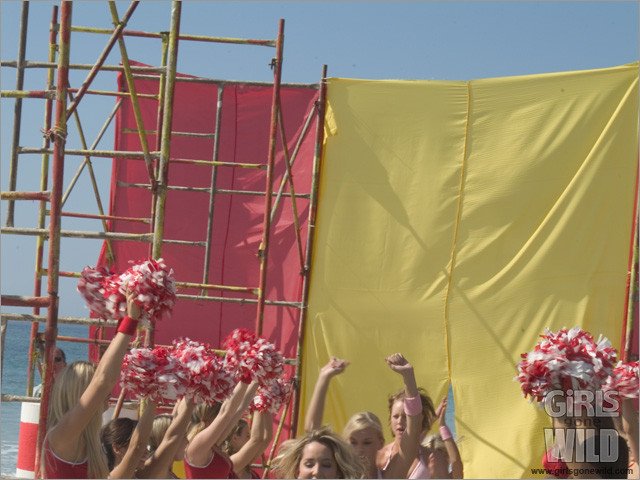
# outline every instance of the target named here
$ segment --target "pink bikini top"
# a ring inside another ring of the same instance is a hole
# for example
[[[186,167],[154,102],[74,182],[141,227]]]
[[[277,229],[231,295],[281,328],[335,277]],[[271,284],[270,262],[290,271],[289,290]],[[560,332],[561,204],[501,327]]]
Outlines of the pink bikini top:
[[[410,479],[429,479],[431,478],[429,469],[426,461],[423,455],[423,450],[424,449],[420,448],[418,454],[418,462],[415,468],[412,470],[407,478]],[[382,473],[387,469],[391,459],[391,449],[389,449],[387,455],[387,459],[384,466],[382,470],[378,469],[378,479],[384,478]]]
[[[418,454],[418,462],[415,468],[411,472],[407,478],[410,479],[430,479],[431,477],[427,461],[423,455],[423,450],[421,447]]]

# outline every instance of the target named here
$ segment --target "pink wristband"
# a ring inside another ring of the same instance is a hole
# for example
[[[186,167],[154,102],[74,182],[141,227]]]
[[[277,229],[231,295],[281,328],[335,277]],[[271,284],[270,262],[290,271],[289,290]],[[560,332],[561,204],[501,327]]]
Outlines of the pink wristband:
[[[125,316],[118,325],[117,332],[132,336],[136,333],[137,326],[139,321],[128,316]]]
[[[413,397],[404,397],[404,410],[406,414],[410,416],[414,416],[418,415],[422,413],[422,404],[420,395]]]
[[[449,429],[446,425],[439,427],[440,434],[442,438],[443,441],[447,440],[452,438],[452,435]]]

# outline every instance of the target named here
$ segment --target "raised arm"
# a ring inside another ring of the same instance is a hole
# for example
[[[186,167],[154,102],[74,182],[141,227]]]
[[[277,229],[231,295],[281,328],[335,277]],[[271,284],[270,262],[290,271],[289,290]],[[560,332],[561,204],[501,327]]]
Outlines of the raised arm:
[[[153,401],[147,401],[147,404],[133,432],[126,452],[120,463],[110,472],[109,478],[114,479],[127,479],[134,478],[135,472],[139,465],[140,461],[147,452],[147,444],[152,428],[157,406]]]
[[[451,478],[456,479],[463,479],[463,466],[457,445],[450,432],[445,420],[448,398],[449,397],[445,396],[436,410],[436,415],[439,421],[440,434],[444,442],[449,459],[449,464],[451,468]]]
[[[254,462],[267,447],[271,441],[273,436],[273,415],[267,412],[256,412],[253,417],[249,439],[241,449],[230,457],[234,468],[234,472],[238,475]]]
[[[315,385],[305,418],[305,430],[309,432],[322,426],[322,422],[325,400],[328,388],[331,378],[343,372],[350,362],[335,357],[331,357],[331,361],[321,368],[319,376]]]
[[[253,380],[248,386],[240,403],[236,409],[235,412],[230,410],[228,413],[227,426],[216,445],[220,446],[224,440],[228,437],[237,423],[242,417],[244,413],[252,402],[260,384]]]
[[[182,399],[176,405],[174,409],[174,417],[163,437],[159,446],[146,461],[142,469],[137,472],[137,478],[166,478],[166,474],[174,460],[178,449],[184,440],[190,423],[192,413],[194,409],[194,403],[189,399]]]
[[[413,367],[400,353],[396,353],[385,359],[389,367],[395,372],[402,376],[404,384],[404,407],[407,418],[407,426],[400,439],[398,453],[390,460],[388,468],[384,472],[384,478],[406,478],[410,467],[417,456],[418,452],[421,433],[422,415],[422,406],[419,392],[417,387]]]
[[[116,334],[103,355],[89,384],[80,398],[77,404],[68,411],[48,434],[49,444],[60,458],[72,460],[77,458],[77,453],[80,446],[80,438],[83,431],[97,412],[101,411],[119,377],[123,359],[128,347],[131,337],[135,334],[138,320],[140,316],[140,310],[133,301],[136,296],[135,292],[127,292],[127,302],[128,316],[123,319],[118,326]]]
[[[214,446],[224,440],[224,435],[227,431],[238,409],[241,405],[250,385],[240,381],[236,386],[231,396],[223,403],[219,413],[213,421],[193,438],[188,445],[186,451],[186,456],[189,462],[193,465],[205,465],[211,458],[211,453]]]

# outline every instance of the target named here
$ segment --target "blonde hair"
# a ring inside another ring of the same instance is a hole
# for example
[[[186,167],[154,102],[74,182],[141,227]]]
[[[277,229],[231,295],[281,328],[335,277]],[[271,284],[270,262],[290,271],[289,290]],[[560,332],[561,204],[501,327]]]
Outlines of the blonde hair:
[[[378,417],[371,412],[365,411],[363,412],[359,412],[353,415],[348,421],[343,430],[343,438],[348,441],[353,433],[357,431],[363,430],[366,428],[373,428],[376,432],[380,439],[384,442],[384,437],[382,425]]]
[[[97,367],[92,363],[84,361],[75,361],[61,370],[52,386],[48,414],[47,431],[56,426],[66,413],[77,404],[80,398],[90,383]],[[80,438],[85,447],[88,469],[88,476],[92,478],[107,478],[109,472],[106,455],[103,450],[100,438],[100,432],[102,425],[102,412],[98,409],[83,430]],[[43,469],[47,470],[45,465],[43,461]]]
[[[329,448],[332,452],[338,468],[338,478],[353,479],[364,478],[365,472],[364,465],[351,446],[341,437],[326,425],[318,429],[313,430],[305,435],[296,439],[286,441],[281,444],[279,454],[272,462],[273,469],[280,476],[277,478],[296,478],[300,462],[302,458],[304,448],[311,443],[317,442]]]
[[[152,428],[148,441],[148,445],[150,452],[154,452],[159,446],[164,438],[165,434],[172,422],[173,418],[172,414],[160,414],[155,417],[153,421]]]
[[[191,442],[196,435],[207,427],[217,416],[222,405],[219,403],[212,404],[200,403],[194,409],[191,420],[192,426],[188,434],[188,441]]]
[[[422,432],[428,432],[432,424],[436,417],[435,410],[433,406],[433,402],[424,389],[420,388],[418,389],[422,405],[422,411],[423,415],[422,422]],[[400,400],[404,400],[405,394],[404,389],[388,397],[389,419],[390,417],[392,408],[396,401]]]
[[[224,441],[222,445],[222,448],[225,453],[230,456],[237,453],[234,449],[231,443],[234,436],[241,434],[244,428],[249,428],[249,423],[244,419],[240,419],[233,428],[230,433]]]
[[[446,446],[440,434],[434,433],[426,436],[420,445],[427,448],[432,451],[440,450],[444,450],[447,455]]]

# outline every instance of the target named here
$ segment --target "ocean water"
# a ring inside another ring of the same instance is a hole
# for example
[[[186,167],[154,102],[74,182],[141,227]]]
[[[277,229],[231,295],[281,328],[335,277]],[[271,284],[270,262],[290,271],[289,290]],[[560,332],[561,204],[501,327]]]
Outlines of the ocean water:
[[[7,326],[3,356],[1,390],[3,394],[26,395],[27,388],[28,354],[31,323],[23,322],[8,321]],[[1,446],[0,471],[1,475],[15,476],[17,459],[21,404],[16,402],[1,402],[0,407],[0,442]],[[68,362],[87,359],[89,347],[85,344],[66,342],[59,342],[58,346],[64,350]],[[59,335],[86,338],[88,333],[88,327],[76,325],[59,325]],[[38,385],[41,381],[37,371],[34,380],[34,385]],[[45,325],[43,322],[40,326],[40,331],[44,331]]]

